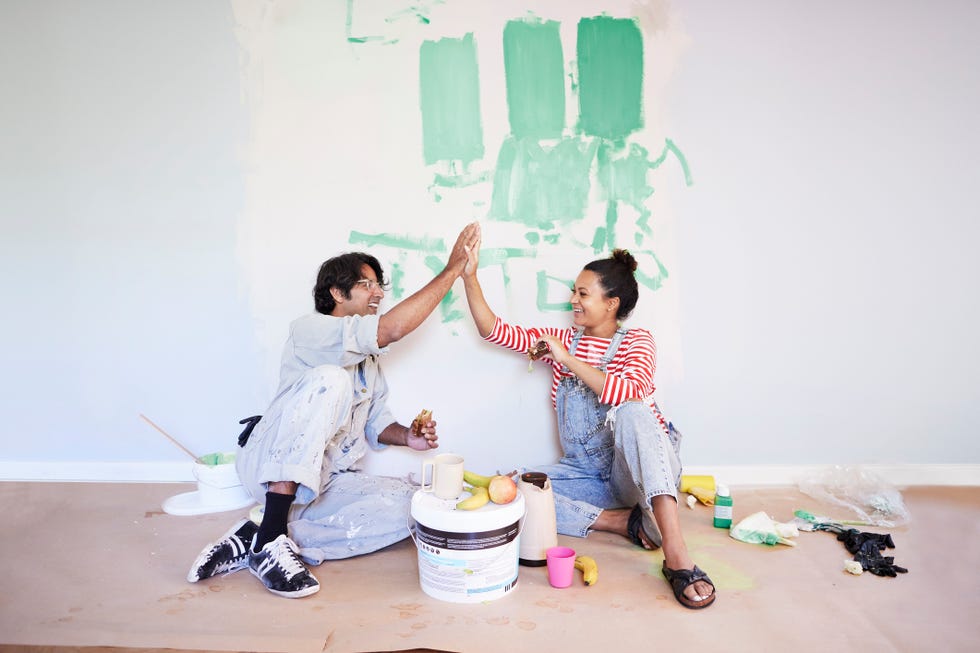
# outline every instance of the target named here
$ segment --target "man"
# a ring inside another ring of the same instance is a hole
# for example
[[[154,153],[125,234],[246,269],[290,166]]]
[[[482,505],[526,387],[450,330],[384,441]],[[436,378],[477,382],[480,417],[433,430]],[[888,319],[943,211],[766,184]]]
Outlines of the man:
[[[367,451],[395,444],[423,452],[437,447],[436,423],[431,419],[416,430],[398,423],[387,408],[388,387],[379,361],[390,345],[413,331],[429,316],[462,273],[471,247],[479,247],[479,223],[471,223],[460,232],[444,269],[425,286],[381,316],[378,312],[387,282],[377,258],[359,251],[341,255],[322,263],[313,293],[316,312],[293,321],[282,355],[279,392],[237,455],[237,470],[242,483],[265,506],[261,526],[241,519],[220,539],[204,548],[193,564],[187,578],[191,582],[248,567],[270,592],[297,599],[319,591],[319,583],[305,565],[372,552],[406,538],[413,485],[403,479],[370,476],[358,470],[358,462]]]

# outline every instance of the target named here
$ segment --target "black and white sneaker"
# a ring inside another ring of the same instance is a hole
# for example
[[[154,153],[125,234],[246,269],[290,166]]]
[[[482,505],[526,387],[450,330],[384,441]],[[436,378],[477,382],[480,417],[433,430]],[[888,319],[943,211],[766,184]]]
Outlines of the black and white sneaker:
[[[259,578],[270,592],[288,598],[301,598],[318,592],[320,588],[319,582],[308,570],[298,556],[295,543],[283,533],[274,540],[265,544],[260,552],[255,552],[250,548],[248,554],[248,565],[252,574]]]
[[[196,558],[187,576],[187,580],[193,583],[220,574],[232,573],[248,567],[248,549],[259,526],[247,518],[234,525],[218,540],[207,545]]]

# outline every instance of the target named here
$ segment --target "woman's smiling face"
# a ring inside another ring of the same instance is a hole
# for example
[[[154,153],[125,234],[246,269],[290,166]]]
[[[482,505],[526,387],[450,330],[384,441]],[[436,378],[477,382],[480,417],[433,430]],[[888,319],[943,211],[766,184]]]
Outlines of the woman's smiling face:
[[[578,276],[572,289],[571,303],[573,311],[573,321],[575,325],[585,329],[585,335],[604,337],[610,337],[617,327],[616,310],[619,302],[618,298],[610,298],[606,296],[598,275],[590,270],[583,270]]]

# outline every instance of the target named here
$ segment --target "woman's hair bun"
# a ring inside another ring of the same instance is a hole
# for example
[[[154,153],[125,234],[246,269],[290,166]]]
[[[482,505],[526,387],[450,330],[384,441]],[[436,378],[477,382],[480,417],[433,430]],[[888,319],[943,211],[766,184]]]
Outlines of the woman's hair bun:
[[[635,272],[638,266],[637,261],[629,251],[625,249],[621,249],[617,248],[612,251],[611,257],[614,261],[627,267],[631,272]]]

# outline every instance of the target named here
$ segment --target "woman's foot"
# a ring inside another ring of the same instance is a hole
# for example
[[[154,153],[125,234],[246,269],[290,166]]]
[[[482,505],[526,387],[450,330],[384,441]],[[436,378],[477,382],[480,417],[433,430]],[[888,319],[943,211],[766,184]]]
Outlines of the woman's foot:
[[[689,607],[705,607],[715,600],[715,589],[709,578],[696,568],[687,548],[681,532],[676,498],[672,495],[659,495],[652,498],[651,503],[655,518],[663,539],[664,567],[673,572],[690,572],[692,581],[683,586],[682,593],[684,600],[678,594],[673,581],[668,580],[671,584],[679,601]]]
[[[665,544],[664,549],[665,558],[664,563],[664,574],[677,596],[677,589],[670,575],[679,572],[693,574],[694,580],[683,587],[682,594],[687,601],[682,601],[678,595],[678,600],[688,607],[705,607],[714,600],[715,588],[708,577],[696,567],[684,546],[682,551],[675,551],[673,546]],[[668,545],[672,550],[668,555]]]
[[[630,519],[634,509],[628,508],[621,509],[607,509],[602,511],[592,527],[595,530],[605,531],[618,534],[636,543],[630,532]],[[639,545],[648,550],[655,550],[659,546],[647,534],[642,527],[641,521],[640,526],[636,528]]]
[[[706,574],[696,566],[689,570],[674,570],[669,568],[665,560],[663,564],[662,572],[671,587],[676,599],[685,607],[693,609],[699,609],[707,607],[714,602],[716,595],[710,580]],[[712,589],[707,595],[697,595],[693,598],[687,591],[697,584],[708,584]]]
[[[662,548],[665,556],[664,564],[671,572],[686,571],[694,573],[695,565],[688,552],[681,534],[676,512],[676,502],[671,496],[667,495],[662,498],[655,496],[653,502],[655,515],[663,537]],[[629,523],[633,508],[603,510],[592,527],[595,530],[611,532],[630,539]],[[688,602],[704,607],[714,600],[715,587],[705,575],[704,579],[698,579],[683,588],[682,594]],[[642,527],[636,528],[636,533],[644,549],[651,550],[658,548],[639,523]]]

